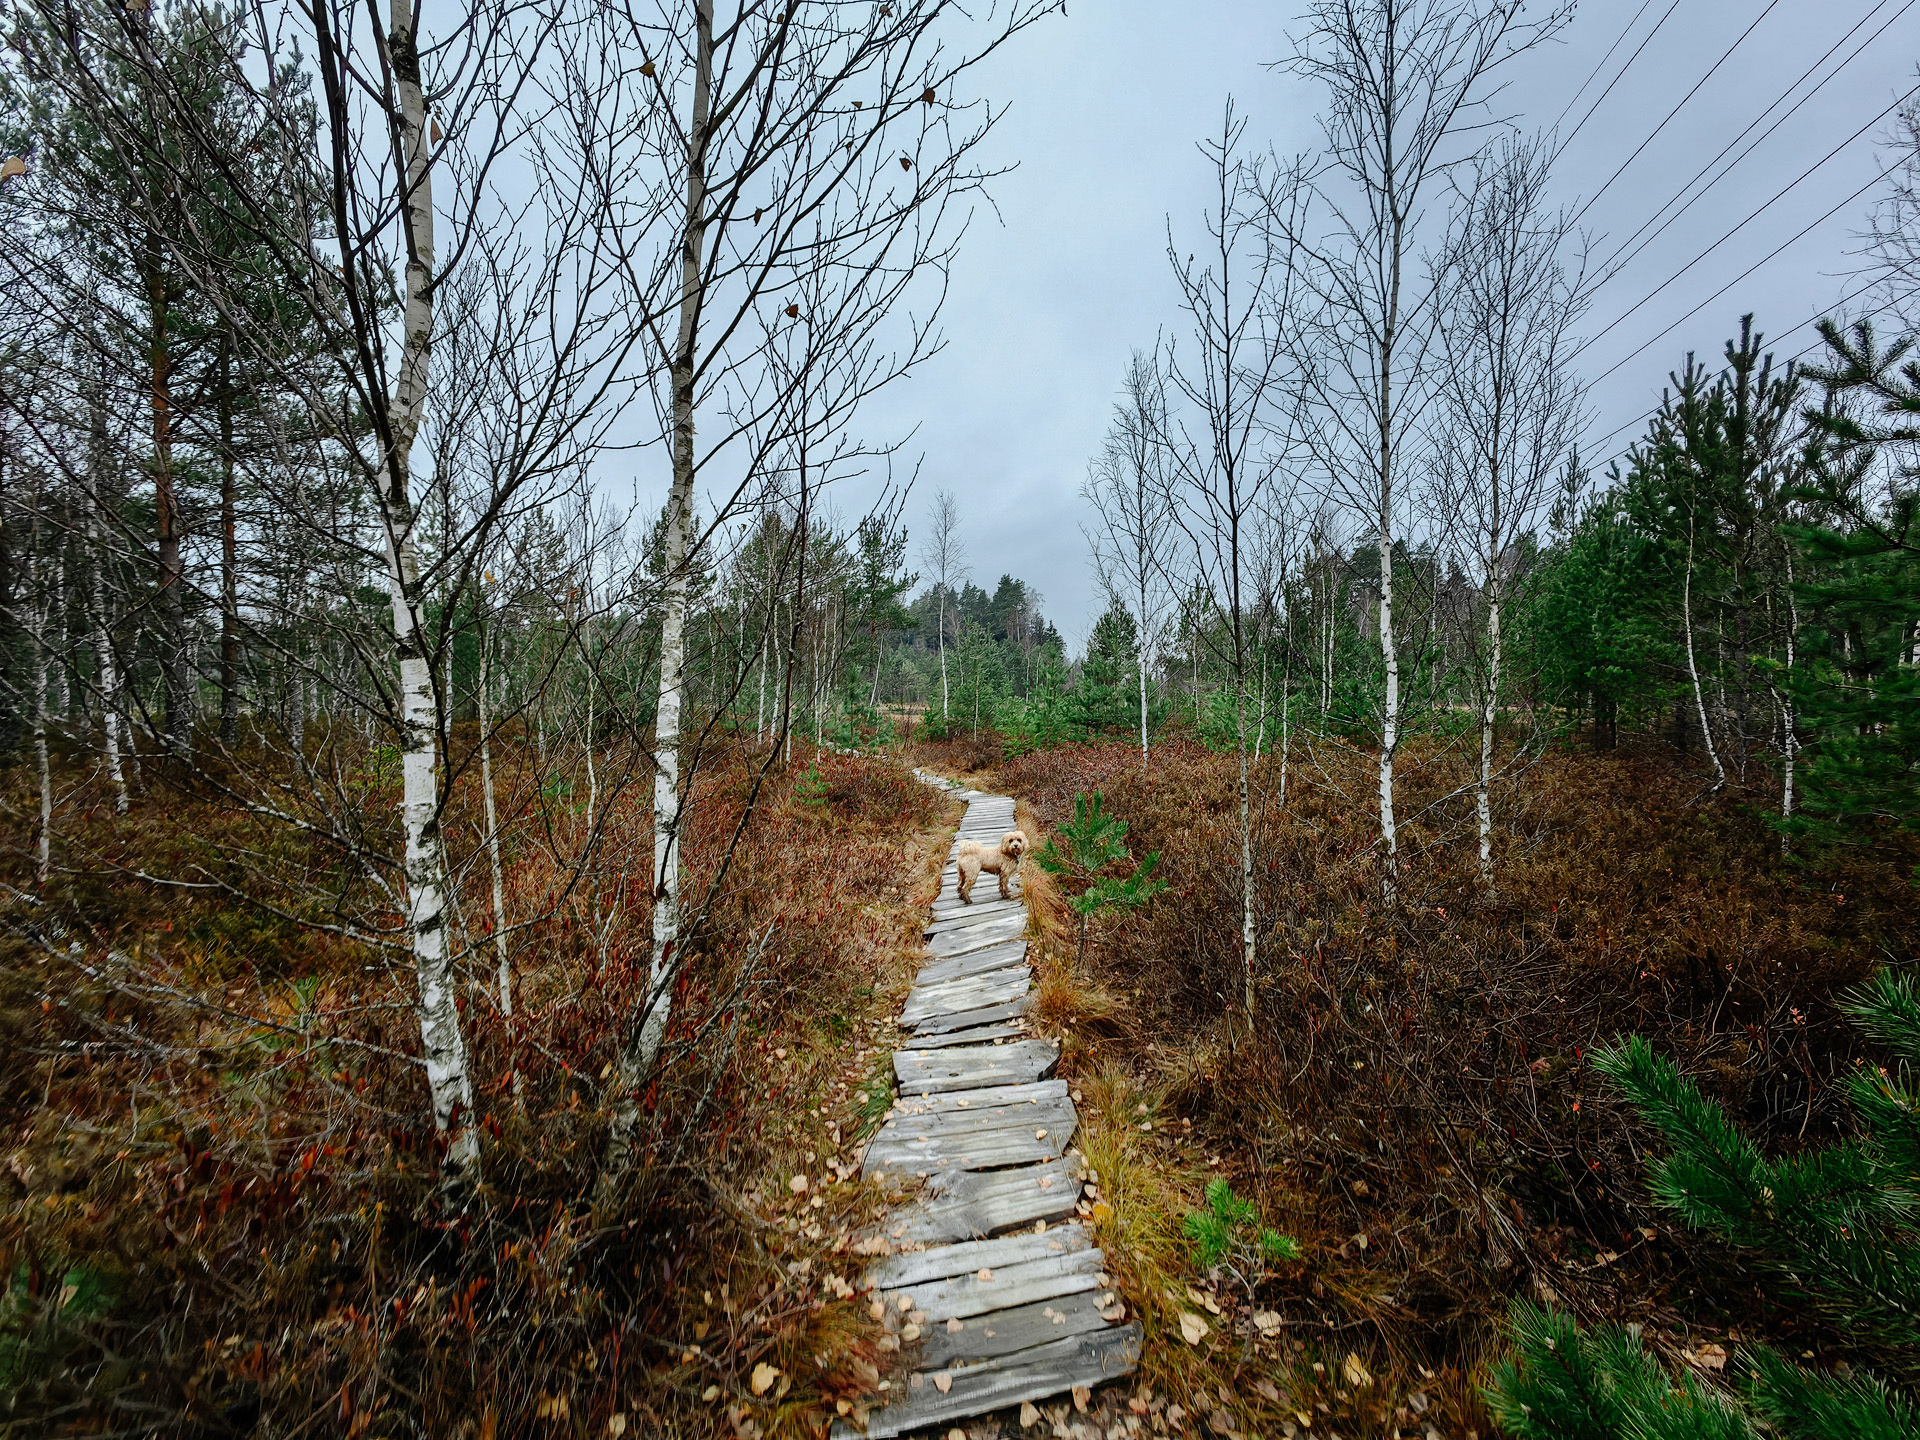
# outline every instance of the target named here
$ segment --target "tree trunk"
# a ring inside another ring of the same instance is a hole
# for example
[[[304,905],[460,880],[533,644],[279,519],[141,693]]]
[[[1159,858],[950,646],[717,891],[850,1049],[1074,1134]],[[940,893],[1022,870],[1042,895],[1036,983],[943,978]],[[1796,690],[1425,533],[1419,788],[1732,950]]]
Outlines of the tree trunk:
[[[1489,597],[1488,633],[1489,665],[1481,718],[1480,756],[1475,798],[1479,833],[1479,865],[1482,884],[1490,890],[1493,883],[1492,826],[1490,787],[1493,764],[1496,716],[1502,656],[1501,602],[1497,593]]]
[[[490,655],[487,635],[483,624],[479,633],[481,648],[477,699],[484,817],[491,874],[493,922],[500,1004],[503,1015],[511,1017],[513,1013],[513,995],[504,898],[503,870],[491,755],[490,715],[488,710],[490,670]]]
[[[690,587],[688,569],[694,478],[694,393],[700,307],[713,58],[713,0],[695,0],[696,47],[692,80],[692,124],[688,139],[687,195],[683,220],[678,334],[672,359],[673,473],[663,537],[664,593],[655,745],[653,906],[652,945],[646,989],[637,1018],[622,1049],[604,1172],[616,1178],[630,1167],[640,1120],[640,1096],[666,1035],[671,993],[679,962],[680,835],[679,738],[686,663],[684,637]]]
[[[219,419],[221,442],[221,656],[220,671],[221,705],[220,740],[230,746],[238,741],[238,681],[240,644],[237,599],[237,535],[235,466],[233,448],[233,394],[230,384],[230,348],[223,339],[220,352]]]
[[[423,608],[415,530],[417,516],[410,491],[410,455],[426,406],[433,321],[434,214],[427,121],[412,0],[390,0],[390,48],[400,111],[398,119],[406,171],[400,214],[406,237],[405,304],[399,368],[377,483],[387,546],[395,652],[398,663],[406,878],[424,1063],[435,1126],[446,1139],[446,1169],[449,1180],[470,1181],[479,1164],[478,1137],[472,1123],[474,1099],[469,1057],[458,1013],[447,930],[447,881],[436,768],[439,717],[432,671],[421,621]]]
[[[158,236],[149,235],[145,249],[145,282],[149,313],[149,378],[158,558],[158,607],[161,625],[161,662],[164,687],[164,742],[169,750],[179,754],[190,744],[192,721],[185,634],[180,512],[172,461],[171,353],[168,332],[170,309]]]
[[[103,756],[114,791],[116,813],[126,814],[129,807],[128,789],[121,758],[120,682],[107,609],[105,576],[107,547],[104,495],[108,465],[105,398],[97,386],[89,392],[89,481],[88,538],[94,550],[88,567],[97,685],[101,709]]]
[[[1715,782],[1710,793],[1717,793],[1725,787],[1727,776],[1719,756],[1708,715],[1704,690],[1697,665],[1691,605],[1691,585],[1694,550],[1693,524],[1690,520],[1687,560],[1683,583],[1683,624],[1685,631],[1688,666],[1704,743],[1715,774]]]
[[[945,589],[942,585],[939,603],[937,637],[941,670],[943,723],[950,720],[949,688],[945,645],[945,612],[944,607]]]

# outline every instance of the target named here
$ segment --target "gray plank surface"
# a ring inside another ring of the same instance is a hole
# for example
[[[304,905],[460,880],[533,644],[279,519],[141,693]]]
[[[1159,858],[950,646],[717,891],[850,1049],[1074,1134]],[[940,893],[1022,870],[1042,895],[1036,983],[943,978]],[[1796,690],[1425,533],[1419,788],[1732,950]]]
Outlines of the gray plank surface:
[[[1001,1356],[1050,1342],[1101,1330],[1111,1323],[1101,1315],[1103,1296],[1114,1294],[1110,1289],[1092,1289],[1057,1298],[1037,1300],[1027,1305],[998,1310],[960,1321],[957,1331],[945,1323],[929,1328],[915,1361],[917,1369],[936,1370],[958,1361],[968,1362]]]
[[[903,1209],[886,1230],[895,1239],[930,1244],[945,1241],[986,1238],[1045,1219],[1050,1222],[1072,1214],[1081,1192],[1078,1163],[1063,1160],[1013,1171],[966,1172],[946,1177],[938,1192]]]
[[[870,1266],[864,1277],[870,1288],[896,1290],[986,1268],[999,1268],[1093,1249],[1091,1237],[1082,1224],[1071,1223],[1052,1227],[1041,1233],[1028,1233],[987,1240],[965,1241],[885,1258]]]
[[[930,1036],[989,1024],[1024,1015],[1030,1008],[1034,998],[1030,990],[1007,1001],[985,1005],[970,1010],[954,1012],[931,1012],[916,1022],[905,1022],[921,1036]]]
[[[863,1433],[870,1440],[890,1440],[914,1430],[1065,1393],[1076,1387],[1098,1385],[1130,1374],[1138,1364],[1142,1335],[1137,1324],[1067,1338],[960,1369],[939,1371],[951,1379],[950,1389],[944,1394],[930,1379],[887,1408],[870,1412],[864,1433],[840,1422],[833,1431],[834,1437],[854,1437]]]
[[[998,969],[1027,964],[1027,943],[1023,938],[1011,941],[935,960],[923,966],[916,979],[916,986],[941,984]]]
[[[894,1063],[898,1092],[904,1094],[971,1089],[1044,1079],[1059,1059],[1059,1045],[1045,1039],[1027,1039],[1006,1044],[933,1050],[895,1052]]]
[[[1031,969],[1024,965],[990,972],[984,975],[917,988],[911,992],[903,1006],[901,1023],[910,1028],[920,1028],[923,1020],[938,1014],[958,1014],[1014,1000],[1030,991],[1032,984]]]
[[[1061,1255],[924,1282],[896,1292],[883,1292],[884,1297],[895,1301],[910,1296],[913,1310],[924,1311],[931,1321],[939,1325],[952,1318],[965,1319],[995,1311],[1106,1288],[1111,1283],[1105,1272],[1103,1251],[1091,1249]]]
[[[984,1025],[960,1031],[940,1032],[922,1036],[916,1035],[905,1041],[900,1048],[909,1050],[938,1048],[986,1043],[998,1039],[1019,1037],[1027,1033],[1024,1027],[1016,1023]]]

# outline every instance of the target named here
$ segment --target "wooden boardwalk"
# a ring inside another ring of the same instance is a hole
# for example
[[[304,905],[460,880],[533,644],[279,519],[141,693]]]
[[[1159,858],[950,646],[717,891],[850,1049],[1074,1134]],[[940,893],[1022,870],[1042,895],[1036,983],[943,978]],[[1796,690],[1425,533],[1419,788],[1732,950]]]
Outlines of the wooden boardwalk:
[[[1049,1078],[1058,1060],[1057,1045],[1028,1034],[1022,1020],[1033,990],[1025,938],[1027,911],[1016,880],[1013,900],[1002,901],[995,876],[981,875],[969,906],[957,899],[955,858],[960,839],[992,844],[1015,825],[1013,799],[962,791],[968,805],[926,929],[927,955],[900,1021],[912,1033],[893,1057],[897,1101],[864,1153],[863,1174],[906,1182],[910,1192],[868,1244],[879,1257],[867,1273],[875,1313],[898,1339],[908,1360],[905,1378],[892,1380],[887,1405],[870,1410],[864,1431],[840,1421],[835,1440],[862,1435],[882,1440],[1110,1382],[1138,1365],[1142,1329],[1125,1317],[1090,1231],[1079,1221],[1084,1164],[1071,1145],[1079,1120],[1065,1081]]]

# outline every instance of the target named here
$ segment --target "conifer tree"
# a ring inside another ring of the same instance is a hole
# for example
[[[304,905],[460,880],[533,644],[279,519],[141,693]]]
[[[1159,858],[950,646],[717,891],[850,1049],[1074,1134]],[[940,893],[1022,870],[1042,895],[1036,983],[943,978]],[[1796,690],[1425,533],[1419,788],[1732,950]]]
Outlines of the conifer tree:
[[[1912,1187],[1920,1166],[1920,998],[1913,976],[1883,972],[1844,1002],[1845,1011],[1893,1056],[1893,1067],[1861,1066],[1846,1085],[1860,1136],[1805,1155],[1770,1159],[1693,1083],[1637,1036],[1595,1055],[1595,1067],[1620,1085],[1639,1114],[1672,1148],[1651,1166],[1650,1183],[1656,1200],[1692,1225],[1751,1252],[1778,1280],[1783,1295],[1855,1342],[1909,1353],[1920,1340],[1920,1196]],[[1506,1430],[1529,1440],[1581,1440],[1590,1436],[1745,1437],[1768,1433],[1791,1437],[1910,1436],[1920,1427],[1920,1406],[1879,1379],[1863,1374],[1832,1376],[1802,1369],[1760,1345],[1743,1357],[1743,1395],[1721,1396],[1687,1375],[1675,1381],[1622,1326],[1579,1329],[1572,1320],[1521,1302],[1509,1316],[1517,1355],[1496,1370],[1487,1398]]]

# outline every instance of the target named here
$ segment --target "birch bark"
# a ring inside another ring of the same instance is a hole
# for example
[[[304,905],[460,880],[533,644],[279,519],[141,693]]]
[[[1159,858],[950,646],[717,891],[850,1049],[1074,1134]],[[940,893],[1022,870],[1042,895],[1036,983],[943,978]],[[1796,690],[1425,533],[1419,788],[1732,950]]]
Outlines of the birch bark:
[[[115,794],[115,812],[126,815],[129,807],[128,789],[121,758],[119,701],[120,682],[108,620],[104,574],[107,537],[104,516],[104,490],[108,465],[105,404],[102,392],[97,387],[89,393],[90,444],[88,457],[89,483],[88,530],[93,549],[89,577],[97,683],[101,707],[103,756]]]
[[[652,944],[643,1013],[622,1051],[609,1140],[606,1172],[616,1176],[628,1168],[639,1124],[641,1090],[664,1041],[669,1015],[669,1001],[678,965],[682,801],[679,786],[679,737],[685,678],[685,627],[690,589],[688,571],[694,476],[694,397],[696,350],[702,299],[701,270],[706,224],[706,185],[714,56],[712,0],[695,0],[696,42],[685,206],[681,238],[681,287],[677,334],[670,368],[673,420],[673,472],[662,544],[666,582],[662,605],[661,650],[655,741],[653,909]]]
[[[417,41],[417,15],[410,0],[390,0],[388,42],[399,112],[396,118],[405,173],[400,212],[406,251],[403,332],[395,390],[388,412],[389,432],[376,481],[386,537],[395,650],[399,668],[405,874],[424,1064],[435,1126],[445,1136],[447,1177],[464,1181],[478,1168],[478,1138],[471,1122],[474,1097],[468,1051],[460,1023],[447,931],[447,883],[436,766],[439,715],[431,666],[421,625],[421,585],[409,460],[426,408],[434,310],[434,218],[430,144]]]

